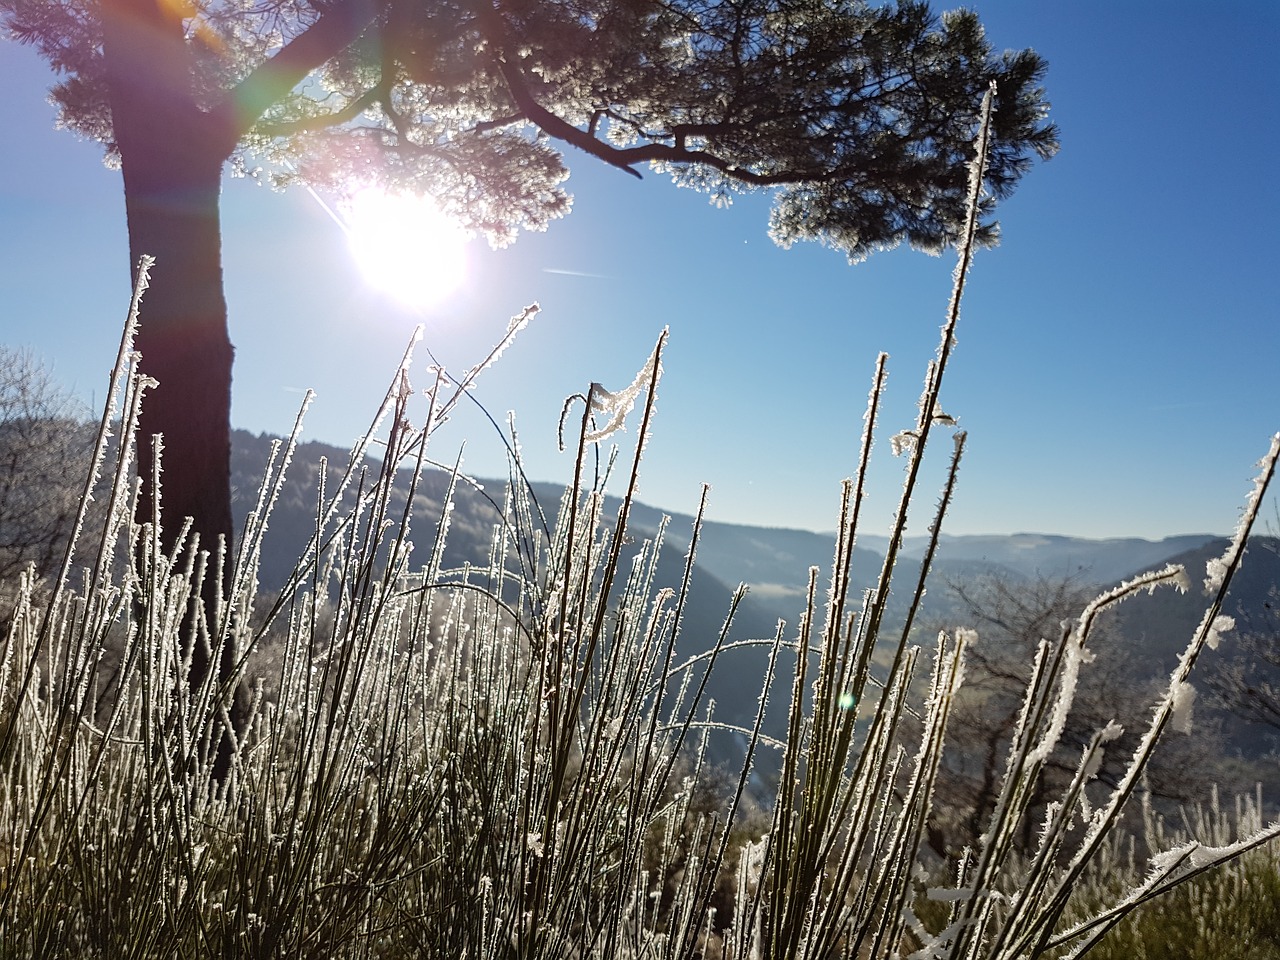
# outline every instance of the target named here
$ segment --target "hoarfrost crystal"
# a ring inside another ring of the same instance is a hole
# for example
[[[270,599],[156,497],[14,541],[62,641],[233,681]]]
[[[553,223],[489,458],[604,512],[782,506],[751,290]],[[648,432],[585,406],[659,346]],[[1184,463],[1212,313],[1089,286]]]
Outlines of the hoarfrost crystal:
[[[608,415],[608,421],[603,427],[589,432],[584,439],[590,443],[602,441],[624,427],[625,419],[632,409],[637,399],[646,386],[654,387],[661,375],[661,367],[659,359],[659,351],[655,350],[643,368],[639,371],[631,384],[622,390],[615,392],[608,391],[599,383],[591,383],[588,399],[591,411]],[[665,330],[659,344],[659,349],[667,334]]]
[[[1224,634],[1234,629],[1236,625],[1234,618],[1220,613],[1214,620],[1207,635],[1206,642],[1210,649],[1216,650]]]
[[[1186,734],[1190,734],[1192,730],[1192,714],[1196,691],[1190,683],[1184,681],[1176,684],[1172,692],[1172,708],[1171,725],[1174,730]]]
[[[916,445],[917,437],[916,432],[909,430],[904,430],[892,436],[890,440],[891,450],[895,457],[908,453],[914,450]]]

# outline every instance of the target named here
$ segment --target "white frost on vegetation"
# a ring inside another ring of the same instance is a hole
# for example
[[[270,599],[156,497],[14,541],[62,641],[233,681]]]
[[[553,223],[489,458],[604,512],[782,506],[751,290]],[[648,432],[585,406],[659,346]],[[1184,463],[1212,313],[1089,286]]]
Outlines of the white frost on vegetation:
[[[1206,565],[1205,590],[1210,593],[1216,593],[1222,588],[1228,571],[1237,564],[1244,548],[1245,541],[1255,519],[1264,493],[1275,470],[1280,454],[1280,432],[1272,436],[1270,450],[1258,463],[1259,471],[1244,505],[1230,544],[1221,556],[1209,560]]]
[[[495,364],[518,334],[527,327],[532,319],[541,311],[539,303],[532,303],[527,306],[518,314],[512,316],[509,320],[506,333],[485,359],[467,374],[466,381],[471,381],[482,372]]]
[[[1055,748],[1063,732],[1072,707],[1078,683],[1080,665],[1087,660],[1083,641],[1077,643],[1074,636],[1068,641],[1063,662],[1058,696],[1054,704],[1053,710],[1047,730],[1037,745],[1028,756],[1028,763],[1033,766],[1043,763]]]
[[[609,417],[604,425],[587,433],[585,437],[586,442],[593,443],[603,441],[616,432],[624,428],[626,418],[633,408],[637,399],[643,391],[656,385],[661,376],[661,364],[659,360],[659,351],[655,350],[629,386],[616,392],[607,391],[601,384],[592,382],[589,393],[589,403],[591,411]]]
[[[533,831],[526,834],[526,844],[527,848],[532,855],[537,858],[542,858],[544,855],[544,846],[540,832]]]
[[[904,454],[914,451],[917,441],[917,434],[911,430],[903,430],[891,437],[890,440],[891,449],[893,456],[898,457]]]
[[[1086,749],[1084,753],[1082,779],[1087,782],[1095,778],[1100,770],[1105,756],[1105,745],[1119,738],[1123,732],[1123,727],[1112,719],[1100,733],[1097,747],[1091,751]]]
[[[1206,577],[1203,583],[1207,592],[1215,592],[1221,587],[1227,572],[1227,564],[1223,556],[1217,556],[1208,560],[1206,564]]]
[[[755,842],[748,841],[744,844],[740,855],[748,883],[753,886],[758,884],[763,874],[765,858],[769,842],[769,834],[765,833]]]
[[[1178,681],[1173,685],[1171,703],[1171,726],[1175,731],[1189,735],[1192,731],[1192,717],[1196,691],[1190,683],[1185,681]]]
[[[1171,584],[1180,588],[1185,581],[1185,569],[1171,564],[1159,570],[1144,573],[1098,596],[1087,606],[1078,619],[1070,637],[1066,642],[1058,687],[1059,692],[1045,733],[1028,758],[1030,764],[1043,763],[1056,747],[1066,726],[1067,718],[1072,708],[1081,665],[1093,662],[1094,654],[1085,646],[1094,622],[1103,609],[1120,602],[1141,591],[1153,592],[1158,586]]]
[[[966,628],[958,628],[955,632],[955,642],[960,654],[957,658],[950,682],[945,694],[954,697],[960,690],[964,682],[965,662],[963,651],[972,643],[978,639],[976,631]]]
[[[1229,615],[1219,614],[1213,621],[1206,639],[1206,642],[1210,649],[1216,650],[1221,642],[1223,634],[1227,633],[1234,629],[1236,625],[1235,619]]]
[[[953,943],[965,929],[973,926],[977,921],[971,917],[964,917],[952,923],[935,936],[927,939],[924,947],[908,955],[907,960],[942,960],[952,955],[951,947]]]
[[[1151,874],[1167,879],[1207,868],[1233,859],[1263,844],[1280,837],[1280,823],[1274,822],[1263,829],[1230,844],[1218,846],[1207,845],[1194,841],[1155,854],[1150,858]]]
[[[1171,727],[1180,733],[1192,733],[1192,711],[1196,704],[1196,689],[1185,680],[1175,681],[1172,687],[1172,695],[1169,702],[1170,712],[1169,722]]]

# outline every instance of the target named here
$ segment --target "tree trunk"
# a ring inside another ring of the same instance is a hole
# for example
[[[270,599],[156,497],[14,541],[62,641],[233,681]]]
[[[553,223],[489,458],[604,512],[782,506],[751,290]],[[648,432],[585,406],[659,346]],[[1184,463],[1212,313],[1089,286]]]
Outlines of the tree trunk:
[[[143,254],[156,258],[151,284],[143,299],[138,347],[143,371],[160,382],[143,407],[141,466],[149,477],[152,434],[164,433],[162,501],[166,518],[164,544],[170,547],[184,517],[191,516],[203,547],[214,550],[221,535],[230,546],[229,434],[231,350],[222,284],[219,202],[222,168],[235,144],[235,133],[200,108],[193,93],[195,67],[178,6],[159,0],[105,0],[104,5],[104,51],[114,139],[121,158],[132,270]],[[148,520],[149,502],[140,518]]]
[[[145,396],[140,427],[139,468],[144,482],[138,520],[151,520],[155,491],[150,483],[155,455],[153,436],[163,434],[159,495],[162,512],[162,546],[169,551],[188,516],[201,548],[215,555],[221,539],[229,559],[220,582],[210,565],[202,597],[194,599],[182,628],[182,642],[194,643],[190,686],[196,691],[210,673],[197,631],[200,599],[211,631],[217,631],[216,597],[227,590],[232,541],[230,490],[230,420],[232,355],[222,283],[219,205],[222,169],[235,144],[235,135],[221,120],[201,110],[191,92],[194,72],[177,7],[155,0],[109,0],[104,6],[104,49],[114,137],[121,157],[132,270],[144,254],[155,258],[150,284],[142,300],[138,341],[142,372],[160,382]],[[215,774],[222,780],[230,764],[225,739],[214,730]],[[219,679],[226,682],[230,665],[223,659]]]
[[[321,16],[212,103],[203,85],[197,48],[204,40],[190,38],[184,19],[197,8],[170,0],[101,0],[103,59],[114,146],[119,153],[124,181],[131,261],[135,282],[138,259],[146,254],[156,259],[142,304],[138,340],[142,371],[160,382],[144,400],[138,461],[145,484],[138,520],[150,521],[155,501],[149,484],[154,455],[152,435],[163,434],[161,465],[162,546],[170,550],[187,516],[202,548],[214,554],[222,541],[228,558],[220,581],[210,569],[202,596],[211,629],[217,629],[216,597],[227,594],[232,550],[230,467],[231,348],[222,283],[219,201],[222,169],[239,141],[266,109],[294,88],[306,75],[352,42],[377,16],[380,5],[366,0],[341,0],[317,5]],[[209,665],[197,641],[190,681],[195,690],[208,674]],[[184,638],[195,638],[199,598],[195,599],[184,626]],[[243,716],[243,690],[237,690],[232,719],[238,730]],[[224,777],[229,757],[219,748],[216,776]],[[224,656],[218,679],[228,681],[230,665]]]
[[[182,642],[193,644],[189,688],[196,693],[208,678],[210,665],[200,630],[200,601],[211,637],[217,637],[220,620],[230,612],[217,604],[229,592],[233,538],[230,474],[230,421],[232,354],[222,282],[219,213],[221,161],[206,157],[203,165],[175,164],[169,176],[159,176],[147,165],[140,171],[126,160],[124,170],[130,253],[135,268],[142,254],[155,257],[150,284],[143,297],[137,342],[142,372],[158,381],[144,399],[139,430],[139,469],[144,481],[138,519],[145,522],[153,516],[155,488],[150,484],[157,436],[160,440],[161,546],[171,551],[187,517],[192,520],[191,531],[211,557],[200,599],[194,599],[182,626]],[[230,768],[230,744],[215,727],[211,732],[215,778],[223,782]],[[233,690],[232,725],[238,735],[243,732],[243,690]],[[233,649],[224,648],[217,681],[225,683],[231,679]],[[221,544],[227,552],[221,579],[217,577],[214,559]]]
[[[182,177],[159,178],[135,173],[125,164],[125,188],[131,258],[135,266],[143,254],[155,257],[150,284],[143,298],[137,343],[143,372],[159,381],[145,399],[142,412],[140,463],[149,481],[153,435],[163,434],[161,489],[164,524],[162,543],[170,549],[184,517],[191,517],[202,548],[215,551],[220,537],[230,549],[232,538],[229,456],[232,353],[222,283],[218,208],[221,162],[201,171],[181,169]],[[141,520],[150,516],[151,501],[145,493]]]

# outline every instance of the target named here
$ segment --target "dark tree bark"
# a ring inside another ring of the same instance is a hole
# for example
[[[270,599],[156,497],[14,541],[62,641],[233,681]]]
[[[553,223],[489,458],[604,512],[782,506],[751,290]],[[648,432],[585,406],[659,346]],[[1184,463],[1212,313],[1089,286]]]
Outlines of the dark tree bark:
[[[171,548],[183,517],[191,517],[202,547],[214,551],[220,536],[230,548],[232,540],[229,455],[232,354],[222,282],[218,204],[222,160],[205,159],[203,171],[186,162],[175,166],[178,176],[164,176],[126,161],[124,169],[130,252],[134,265],[144,253],[157,258],[144,299],[137,343],[143,372],[159,381],[144,402],[141,426],[143,469],[150,470],[153,435],[163,434],[161,503],[166,519],[162,542]],[[147,495],[142,509],[149,515],[151,503]]]
[[[210,665],[201,631],[200,604],[212,638],[219,634],[219,616],[227,617],[230,607],[219,608],[219,596],[229,595],[233,535],[230,484],[230,420],[232,357],[222,285],[218,207],[221,162],[205,157],[175,165],[169,176],[146,165],[124,164],[130,252],[135,264],[143,253],[156,257],[150,284],[144,297],[137,341],[143,372],[159,381],[145,398],[140,424],[139,465],[144,477],[139,519],[151,517],[156,492],[149,482],[156,455],[156,437],[161,438],[159,503],[162,510],[161,545],[170,551],[188,516],[201,548],[216,556],[220,539],[228,552],[219,580],[215,562],[208,565],[201,598],[193,598],[184,622],[182,642],[192,644],[189,685],[194,694],[208,680]],[[231,763],[230,742],[214,729],[214,775],[224,781]],[[231,724],[237,735],[244,731],[245,693],[237,687],[232,694]],[[233,648],[224,648],[217,681],[229,683],[233,672]]]
[[[184,518],[191,517],[202,547],[214,551],[221,536],[230,552],[232,541],[229,468],[232,353],[222,281],[219,204],[222,169],[240,140],[266,108],[286,94],[313,69],[350,44],[376,15],[368,0],[341,0],[328,6],[324,14],[208,109],[201,108],[192,89],[196,72],[181,16],[183,5],[159,0],[106,0],[103,4],[104,55],[113,134],[123,173],[131,260],[135,274],[140,256],[153,256],[156,260],[142,307],[138,344],[143,372],[160,381],[143,407],[141,466],[148,477],[152,460],[151,436],[164,434],[161,501],[167,521],[163,543],[170,548]],[[149,518],[151,502],[147,500],[140,519]]]
[[[219,203],[223,167],[258,116],[310,72],[353,41],[377,13],[368,0],[340,0],[216,103],[204,109],[196,98],[192,47],[182,20],[183,5],[159,0],[103,0],[103,50],[113,137],[123,173],[131,264],[135,283],[141,256],[156,258],[141,310],[137,341],[142,372],[158,381],[144,401],[140,428],[139,467],[144,483],[138,520],[152,519],[156,492],[150,484],[156,449],[153,438],[160,435],[162,547],[171,551],[187,517],[201,548],[215,555],[221,541],[228,558],[219,580],[211,564],[200,598],[194,598],[184,625],[184,641],[194,643],[190,687],[198,690],[209,674],[209,664],[198,635],[201,600],[210,631],[217,636],[217,597],[228,595],[233,539],[230,479],[231,346],[223,287]],[[217,731],[215,775],[223,780],[231,760]],[[235,691],[232,724],[239,730],[244,708],[243,690]],[[224,655],[218,679],[229,683],[232,665]]]
[[[163,545],[170,547],[184,517],[190,517],[205,549],[215,550],[219,536],[230,546],[232,536],[229,480],[229,422],[232,355],[222,283],[219,201],[222,168],[235,145],[235,134],[215,117],[200,110],[190,92],[191,73],[181,21],[156,0],[113,0],[104,21],[104,42],[114,134],[123,172],[131,263],[135,271],[142,254],[157,258],[144,300],[138,341],[142,370],[160,382],[143,406],[141,463],[144,478],[150,475],[153,434],[164,434],[162,503],[166,518]],[[147,519],[151,505],[148,498],[141,519]]]
[[[161,547],[171,551],[187,517],[202,549],[216,554],[221,540],[229,554],[233,543],[230,480],[230,422],[232,354],[222,282],[219,206],[222,169],[236,142],[216,117],[199,109],[190,93],[191,75],[182,25],[153,0],[113,0],[104,19],[104,45],[114,134],[124,180],[130,258],[135,280],[139,259],[145,254],[156,259],[143,301],[137,343],[143,372],[159,382],[145,397],[139,431],[139,469],[144,482],[138,520],[151,520],[157,491],[150,483],[157,450],[155,437],[162,436],[159,500],[163,513]],[[200,598],[194,597],[183,626],[183,642],[193,643],[190,686],[197,691],[209,675],[209,663],[199,636],[201,600],[211,632],[217,632],[215,599],[229,586],[230,563],[225,564],[220,582],[211,563]],[[215,731],[215,774],[223,780],[231,762],[225,739]],[[231,664],[225,663],[218,679],[226,681]],[[233,708],[233,723],[238,727],[241,711]]]

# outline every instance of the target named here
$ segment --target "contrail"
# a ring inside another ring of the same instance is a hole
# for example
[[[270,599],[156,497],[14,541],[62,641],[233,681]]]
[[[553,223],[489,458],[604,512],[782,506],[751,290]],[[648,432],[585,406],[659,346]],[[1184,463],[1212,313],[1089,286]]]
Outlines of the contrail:
[[[314,188],[308,184],[304,184],[303,188],[332,220],[337,224],[345,235],[349,236],[351,231],[350,226],[347,222],[330,204],[326,202]]]
[[[615,279],[612,277],[596,273],[557,268],[542,268],[542,272],[552,274],[578,277],[600,279]]]

